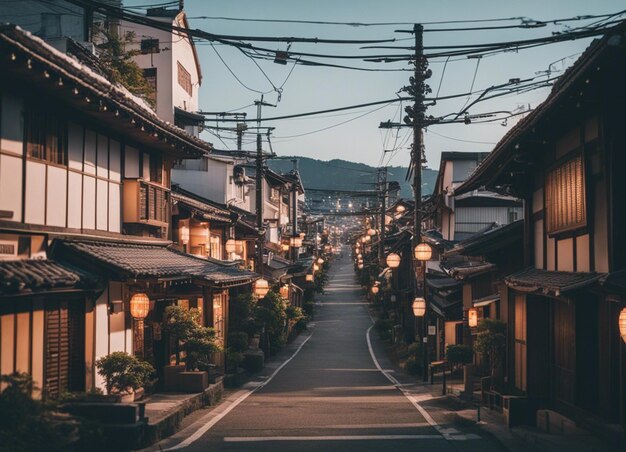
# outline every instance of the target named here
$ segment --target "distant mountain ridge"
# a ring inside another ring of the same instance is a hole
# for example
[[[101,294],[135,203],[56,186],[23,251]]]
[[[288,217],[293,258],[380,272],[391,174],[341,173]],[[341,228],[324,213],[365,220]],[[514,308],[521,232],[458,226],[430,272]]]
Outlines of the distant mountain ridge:
[[[348,190],[364,190],[373,189],[376,181],[376,168],[363,163],[352,162],[340,159],[325,161],[300,156],[286,157],[269,160],[268,164],[271,169],[278,172],[287,172],[293,169],[292,159],[298,159],[298,168],[305,188]],[[408,167],[396,166],[388,167],[388,181],[397,181],[401,186],[400,197],[411,198],[413,194],[410,181],[405,181]],[[422,174],[423,184],[422,195],[432,194],[438,171],[426,167]]]

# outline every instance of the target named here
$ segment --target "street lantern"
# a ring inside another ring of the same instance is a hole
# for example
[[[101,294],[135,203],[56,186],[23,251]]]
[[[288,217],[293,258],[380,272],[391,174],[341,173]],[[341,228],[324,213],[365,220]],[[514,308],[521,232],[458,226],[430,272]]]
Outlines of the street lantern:
[[[137,320],[142,320],[146,318],[150,309],[150,301],[148,297],[145,293],[137,293],[132,296],[130,302],[130,312],[132,317]]]
[[[190,236],[190,234],[189,227],[188,227],[184,225],[180,227],[180,238],[183,245],[185,245],[189,242]]]
[[[399,267],[401,261],[401,257],[397,254],[395,253],[391,253],[386,257],[386,262],[387,266],[393,269]]]
[[[287,300],[289,299],[289,285],[287,284],[285,284],[280,287],[279,292],[281,296],[282,297]]]
[[[368,229],[367,233],[369,236],[373,236],[376,235],[377,231],[375,229],[371,228],[369,229]]]
[[[308,273],[307,275],[306,273],[306,281],[309,282],[313,282],[314,278],[314,275],[312,273]]]
[[[624,342],[626,342],[626,308],[625,308],[621,310],[619,317],[619,328],[621,336]]]
[[[317,264],[313,264],[313,271],[317,271],[319,270],[319,266]]]
[[[414,251],[414,255],[416,260],[421,261],[426,261],[431,259],[432,255],[432,250],[430,246],[428,244],[424,243],[420,243],[415,247]]]
[[[320,256],[317,260],[317,262],[320,266],[321,265],[325,262],[323,258],[321,257]]]
[[[360,253],[357,254],[357,259],[362,259],[363,257],[364,256]]]
[[[405,206],[400,204],[396,207],[396,211],[397,213],[401,213],[405,212],[406,209]]]
[[[476,308],[470,308],[468,312],[468,324],[470,328],[474,328],[477,327],[478,323],[478,313]]]
[[[363,242],[366,243],[371,241],[371,236],[367,235],[364,235],[363,238]]]
[[[269,291],[269,285],[268,281],[262,278],[260,278],[254,282],[254,292],[259,298],[263,298]]]
[[[359,270],[362,270],[364,268],[364,264],[361,262],[360,264],[359,262],[357,266]]]
[[[290,249],[290,245],[287,243],[281,243],[281,250],[284,251],[288,251]]]
[[[425,315],[426,309],[426,301],[424,298],[418,297],[416,298],[415,298],[412,304],[413,313],[415,317],[422,317]]]
[[[236,244],[234,239],[228,239],[225,244],[225,249],[227,253],[235,253],[236,251]]]
[[[373,285],[375,286],[372,286],[371,291],[373,294],[377,294],[379,291],[379,287],[377,285]]]

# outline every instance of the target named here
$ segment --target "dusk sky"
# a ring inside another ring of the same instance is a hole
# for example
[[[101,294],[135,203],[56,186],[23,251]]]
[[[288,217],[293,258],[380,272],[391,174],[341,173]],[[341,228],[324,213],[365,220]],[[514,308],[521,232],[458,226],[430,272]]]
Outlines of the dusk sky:
[[[287,36],[341,39],[401,39],[392,46],[409,46],[413,44],[413,35],[393,32],[398,29],[410,29],[413,22],[424,23],[425,29],[487,26],[520,24],[520,16],[539,21],[616,12],[624,8],[624,2],[617,0],[602,0],[594,2],[575,0],[506,2],[502,1],[465,1],[443,0],[435,2],[400,0],[382,1],[355,1],[319,0],[314,1],[272,0],[209,1],[187,0],[184,5],[192,26],[214,33],[247,36]],[[275,104],[279,98],[273,87],[282,87],[281,99],[276,108],[264,107],[263,117],[279,116],[358,104],[394,98],[401,87],[406,85],[411,72],[370,72],[324,67],[281,65],[257,59],[259,67],[239,50],[230,46],[200,42],[198,46],[203,75],[200,97],[201,108],[206,111],[246,111],[249,117],[256,117],[256,108],[250,105],[265,91],[265,101]],[[410,129],[406,128],[398,132],[379,129],[379,122],[389,120],[400,121],[404,115],[398,102],[344,112],[265,123],[275,127],[272,140],[273,148],[278,155],[299,155],[327,160],[338,158],[375,165],[406,165],[409,160]],[[445,57],[430,61],[433,74],[429,82],[434,95],[444,96],[482,90],[513,78],[548,77],[545,72],[553,62],[551,77],[559,74],[577,58],[589,43],[589,38],[513,52],[501,53],[480,59],[452,58],[445,65]],[[501,121],[484,124],[432,125],[425,133],[426,154],[429,167],[437,167],[441,151],[489,151],[518,119],[512,118],[504,126]],[[550,36],[553,32],[591,23],[587,20],[546,26],[541,28],[456,32],[424,32],[424,46],[488,43]],[[507,111],[537,106],[549,92],[549,88],[542,88],[523,94],[512,94],[479,104],[469,110],[471,114],[500,110]],[[358,45],[306,44],[294,43],[290,51],[329,54],[354,55],[408,52],[401,50],[361,50]],[[224,20],[224,18],[271,19],[342,22],[405,22],[407,25],[359,26]],[[474,96],[439,102],[428,110],[428,114],[439,116],[460,111]],[[385,69],[412,69],[405,63],[369,63],[343,59],[323,61],[336,64]],[[234,134],[222,131],[218,136],[205,132],[203,136],[218,148],[235,148]],[[433,24],[427,22],[481,19],[519,18],[508,22]],[[286,43],[257,43],[262,47],[287,51]],[[254,138],[251,134],[244,139],[244,148],[254,149]],[[123,1],[125,6],[146,5],[144,0]],[[397,151],[389,153],[381,160],[384,149]]]

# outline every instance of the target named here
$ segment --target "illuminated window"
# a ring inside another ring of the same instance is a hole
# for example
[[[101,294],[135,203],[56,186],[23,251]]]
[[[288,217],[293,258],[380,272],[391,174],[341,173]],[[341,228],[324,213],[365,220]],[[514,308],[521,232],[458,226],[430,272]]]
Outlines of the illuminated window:
[[[27,155],[31,158],[45,161],[56,164],[63,165],[67,165],[67,138],[66,125],[64,120],[60,119],[58,114],[53,113],[33,106],[28,109],[27,114],[25,130],[27,145]]]
[[[546,209],[548,233],[554,233],[578,228],[586,226],[586,211],[584,169],[582,156],[577,156],[547,173],[546,186]]]
[[[216,259],[222,259],[221,248],[221,238],[219,235],[211,234],[209,239],[210,241],[210,256]]]

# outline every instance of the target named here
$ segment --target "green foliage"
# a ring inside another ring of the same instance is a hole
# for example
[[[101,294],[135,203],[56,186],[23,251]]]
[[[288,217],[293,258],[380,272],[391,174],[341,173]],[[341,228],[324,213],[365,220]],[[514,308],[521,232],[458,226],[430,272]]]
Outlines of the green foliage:
[[[259,332],[259,329],[253,317],[256,304],[255,300],[251,293],[245,293],[237,296],[235,300],[229,303],[229,326],[232,331],[240,331],[245,332],[250,336]]]
[[[295,306],[289,305],[288,307],[287,305],[285,312],[287,320],[291,322],[296,323],[305,317],[305,316],[301,308]]]
[[[230,348],[228,348],[226,352],[226,368],[227,372],[232,372],[232,373],[236,372],[239,367],[244,361],[244,357],[243,353],[235,351]]]
[[[374,324],[374,327],[378,333],[381,339],[388,339],[391,335],[391,329],[394,323],[389,319],[377,319]]]
[[[143,71],[134,61],[133,58],[141,53],[139,49],[135,50],[129,49],[136,40],[134,32],[130,31],[126,32],[121,36],[105,27],[97,27],[94,31],[94,40],[99,43],[96,46],[99,53],[99,62],[107,77],[111,82],[121,84],[133,94],[141,97],[154,106],[151,96],[155,93],[153,89],[144,76]]]
[[[221,351],[221,347],[216,343],[215,329],[208,327],[202,327],[198,326],[190,332],[182,347],[185,352],[185,362],[187,370],[191,371],[197,369],[206,370],[211,362],[211,354]]]
[[[480,321],[478,325],[478,333],[474,345],[474,350],[478,353],[482,354],[490,367],[491,375],[495,376],[497,371],[503,362],[506,344],[506,324],[499,320],[485,318]]]
[[[285,332],[287,319],[285,302],[279,295],[274,292],[270,291],[263,299],[258,302],[255,311],[255,318],[258,324],[264,326],[267,334],[269,335],[270,346],[272,351],[276,351],[286,344],[286,336]]]
[[[184,342],[198,326],[200,317],[200,313],[196,308],[189,309],[179,306],[169,306],[165,308],[165,315],[163,327],[163,330],[177,339]]]
[[[405,370],[412,375],[414,375],[421,374],[422,370],[422,364],[420,360],[413,356],[411,356],[405,361],[404,366]]]
[[[149,363],[141,360],[124,352],[114,352],[97,360],[96,365],[98,372],[105,380],[105,385],[108,393],[123,393],[143,387],[145,383],[149,381],[155,370]]]
[[[229,347],[228,348],[234,351],[239,352],[243,352],[248,349],[249,337],[247,333],[239,331],[240,332],[233,332],[228,335],[228,343]]]
[[[413,357],[417,360],[421,362],[423,354],[423,347],[421,343],[419,342],[413,342],[407,347],[407,351],[409,355],[409,356]]]
[[[446,357],[449,362],[455,364],[470,364],[473,360],[473,351],[471,347],[466,345],[448,345],[446,349]]]

